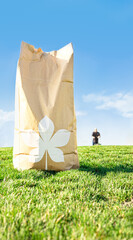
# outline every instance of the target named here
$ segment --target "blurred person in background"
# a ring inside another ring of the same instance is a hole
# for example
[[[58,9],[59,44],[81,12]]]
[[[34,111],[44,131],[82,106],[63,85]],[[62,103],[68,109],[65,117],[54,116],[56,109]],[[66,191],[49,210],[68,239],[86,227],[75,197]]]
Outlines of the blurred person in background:
[[[92,134],[92,145],[98,145],[99,143],[99,139],[101,136],[99,132],[98,133],[97,128],[95,128]]]

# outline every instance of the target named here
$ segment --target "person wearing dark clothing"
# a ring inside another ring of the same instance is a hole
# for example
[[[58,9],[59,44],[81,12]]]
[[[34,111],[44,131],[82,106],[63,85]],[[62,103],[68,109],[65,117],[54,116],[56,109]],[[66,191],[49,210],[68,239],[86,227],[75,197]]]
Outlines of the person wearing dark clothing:
[[[98,144],[98,141],[100,137],[100,133],[98,132],[96,128],[95,129],[92,134],[92,138],[93,138],[92,144],[94,145]]]

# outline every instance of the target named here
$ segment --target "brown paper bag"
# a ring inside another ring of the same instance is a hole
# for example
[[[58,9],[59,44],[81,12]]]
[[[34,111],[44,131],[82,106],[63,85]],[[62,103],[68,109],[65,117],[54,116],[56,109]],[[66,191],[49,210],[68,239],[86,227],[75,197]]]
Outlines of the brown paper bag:
[[[22,41],[20,56],[17,67],[15,98],[15,127],[14,142],[13,163],[15,168],[24,170],[32,168],[46,170],[53,170],[57,171],[78,168],[79,166],[77,151],[76,126],[76,120],[74,107],[73,86],[73,49],[71,43],[57,51],[47,52],[43,52],[40,48],[36,49],[32,46]]]

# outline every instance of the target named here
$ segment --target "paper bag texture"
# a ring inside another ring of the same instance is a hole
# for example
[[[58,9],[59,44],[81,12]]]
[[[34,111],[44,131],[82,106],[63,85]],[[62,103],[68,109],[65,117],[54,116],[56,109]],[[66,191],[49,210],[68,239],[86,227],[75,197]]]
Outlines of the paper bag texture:
[[[78,168],[79,166],[77,151],[76,124],[75,110],[74,107],[73,84],[73,49],[71,43],[57,51],[47,52],[43,52],[42,49],[35,49],[32,45],[22,42],[21,46],[20,57],[18,61],[16,78],[15,101],[15,129],[14,140],[13,163],[15,168],[24,170],[34,168],[34,169],[51,170],[57,171]]]

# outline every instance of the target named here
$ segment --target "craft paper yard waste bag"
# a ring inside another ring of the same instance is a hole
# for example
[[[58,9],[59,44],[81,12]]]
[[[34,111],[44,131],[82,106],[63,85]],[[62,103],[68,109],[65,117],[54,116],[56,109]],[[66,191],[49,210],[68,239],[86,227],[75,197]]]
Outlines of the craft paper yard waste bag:
[[[43,52],[42,49],[35,49],[32,45],[22,42],[21,47],[20,56],[17,67],[16,85],[15,94],[15,127],[14,142],[13,163],[15,168],[24,170],[32,168],[46,170],[53,170],[57,171],[78,168],[79,166],[77,151],[76,126],[76,120],[74,107],[73,84],[73,49],[71,43],[57,51],[47,52]]]

